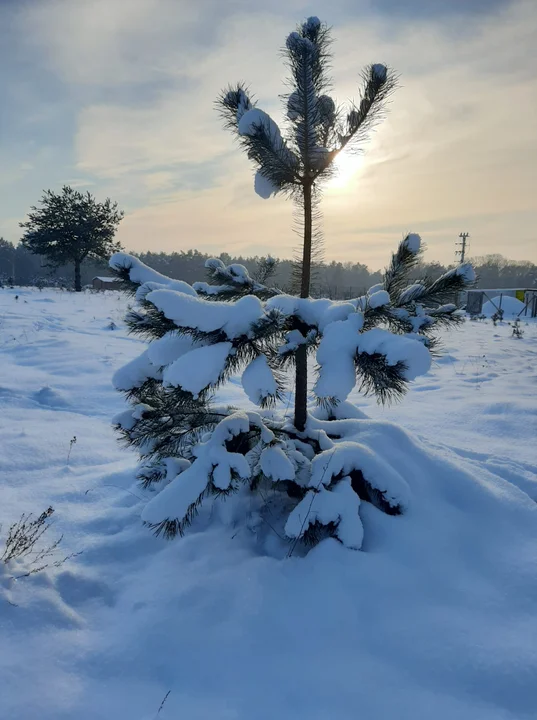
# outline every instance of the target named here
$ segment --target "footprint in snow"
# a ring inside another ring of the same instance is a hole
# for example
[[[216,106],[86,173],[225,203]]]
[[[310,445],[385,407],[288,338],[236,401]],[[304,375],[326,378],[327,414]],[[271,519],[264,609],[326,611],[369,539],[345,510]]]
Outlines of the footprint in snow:
[[[72,607],[77,607],[84,604],[89,601],[98,600],[109,606],[113,605],[115,600],[115,595],[111,588],[105,583],[99,580],[71,571],[65,571],[58,575],[55,583],[58,591],[63,601],[68,605]]]

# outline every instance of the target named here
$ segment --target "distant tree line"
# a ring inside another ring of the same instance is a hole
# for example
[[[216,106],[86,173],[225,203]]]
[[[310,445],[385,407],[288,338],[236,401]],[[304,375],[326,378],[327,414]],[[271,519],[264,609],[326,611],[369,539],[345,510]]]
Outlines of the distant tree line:
[[[17,285],[56,286],[73,287],[73,272],[70,264],[49,268],[45,257],[34,254],[20,243],[17,247],[0,237],[0,281],[4,284],[11,282]],[[333,261],[319,265],[314,275],[312,294],[341,299],[357,296],[381,280],[381,271],[372,271],[360,263]],[[471,259],[479,277],[478,287],[488,288],[537,287],[537,265],[530,262],[509,260],[498,254],[492,254]],[[192,283],[205,278],[204,264],[210,255],[193,250],[171,253],[144,252],[136,254],[142,261],[165,275]],[[81,267],[82,285],[90,284],[94,276],[110,276],[107,261],[86,260]],[[292,277],[292,262],[288,260],[279,260],[274,281],[277,286],[285,290],[290,288]],[[231,256],[226,252],[217,256],[227,265],[234,262],[244,264],[253,275],[260,259],[257,255],[253,257]],[[439,263],[421,265],[414,273],[415,278],[426,275],[435,279],[450,268]]]

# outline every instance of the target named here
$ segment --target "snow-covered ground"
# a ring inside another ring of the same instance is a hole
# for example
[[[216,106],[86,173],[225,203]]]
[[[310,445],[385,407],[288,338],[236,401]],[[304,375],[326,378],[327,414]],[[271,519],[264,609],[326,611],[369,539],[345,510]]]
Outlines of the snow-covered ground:
[[[206,511],[185,538],[169,542],[154,538],[139,522],[145,494],[133,484],[134,454],[118,446],[109,419],[125,406],[111,385],[112,372],[140,353],[141,342],[127,336],[121,319],[128,300],[117,294],[80,294],[0,289],[0,555],[8,526],[26,512],[55,508],[51,540],[63,534],[56,558],[80,552],[61,566],[13,582],[7,568],[0,569],[0,718],[8,720],[153,720],[302,720],[393,720],[503,720],[537,716],[537,323],[523,324],[524,338],[516,340],[508,323],[470,322],[445,337],[446,352],[427,375],[417,380],[402,404],[383,410],[371,400],[353,398],[375,422],[363,421],[369,445],[396,463],[412,494],[408,513],[390,518],[363,503],[364,552],[352,552],[329,540],[302,558],[280,559],[260,550],[244,532],[232,533],[218,522],[218,512]],[[239,379],[226,390],[225,401],[247,404]]]

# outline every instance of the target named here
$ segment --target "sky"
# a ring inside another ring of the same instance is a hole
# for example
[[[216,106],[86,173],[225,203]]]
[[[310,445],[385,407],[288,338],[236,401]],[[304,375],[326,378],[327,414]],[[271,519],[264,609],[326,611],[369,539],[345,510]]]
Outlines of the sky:
[[[334,27],[333,95],[341,104],[358,97],[360,70],[369,63],[383,62],[397,70],[401,84],[391,102],[388,115],[358,156],[342,156],[339,178],[326,187],[322,204],[326,259],[362,262],[377,270],[406,231],[419,232],[428,246],[427,259],[452,263],[459,232],[470,232],[470,255],[500,253],[512,259],[537,261],[537,0],[337,0],[314,4],[300,0],[251,1],[237,0],[0,0],[0,235],[16,244],[21,234],[18,224],[47,188],[58,190],[65,184],[117,201],[126,214],[117,236],[127,250],[177,251],[195,248],[203,252],[290,257],[300,241],[293,231],[293,207],[285,198],[260,199],[253,191],[253,169],[219,121],[213,102],[222,88],[241,79],[249,85],[261,107],[280,120],[282,111],[278,95],[284,91],[285,70],[279,52],[290,30],[312,13]]]

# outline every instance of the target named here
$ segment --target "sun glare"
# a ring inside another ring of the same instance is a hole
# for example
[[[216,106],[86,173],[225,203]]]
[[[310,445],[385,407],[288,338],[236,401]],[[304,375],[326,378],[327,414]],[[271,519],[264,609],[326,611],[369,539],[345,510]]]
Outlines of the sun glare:
[[[335,175],[327,182],[327,187],[333,189],[343,188],[349,183],[358,172],[362,164],[362,157],[359,155],[347,152],[341,152],[336,158],[334,162],[335,170]]]

